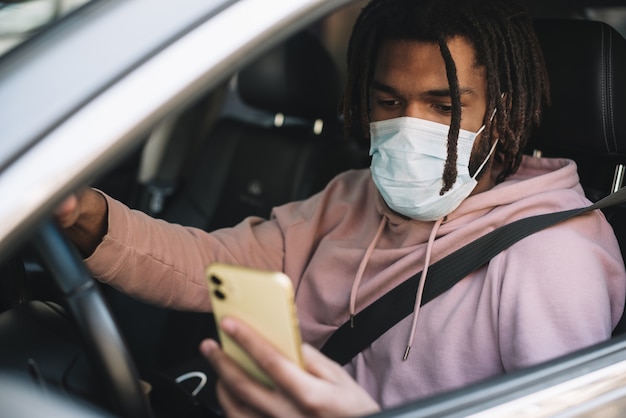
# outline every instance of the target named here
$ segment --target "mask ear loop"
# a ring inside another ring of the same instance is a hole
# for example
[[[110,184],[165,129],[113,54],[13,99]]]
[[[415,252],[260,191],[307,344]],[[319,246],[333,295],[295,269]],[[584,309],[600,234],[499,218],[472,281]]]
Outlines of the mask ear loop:
[[[471,178],[475,180],[477,176],[482,170],[491,157],[495,149],[498,142],[499,138],[496,138],[491,148],[489,153],[485,159],[478,168],[474,175]]]
[[[497,107],[496,109],[495,107],[490,118],[489,122],[491,123],[493,120],[497,111]],[[477,136],[481,133],[482,133],[486,126],[486,124],[483,124],[480,129],[476,132],[476,136]]]
[[[477,176],[482,170],[491,157],[495,149],[498,142],[499,138],[496,138],[490,150],[490,151],[485,159],[478,168],[475,173],[471,178],[475,180]],[[495,107],[490,118],[490,123],[492,122],[497,110]],[[475,136],[477,136],[483,131],[486,125],[483,125],[478,131]]]

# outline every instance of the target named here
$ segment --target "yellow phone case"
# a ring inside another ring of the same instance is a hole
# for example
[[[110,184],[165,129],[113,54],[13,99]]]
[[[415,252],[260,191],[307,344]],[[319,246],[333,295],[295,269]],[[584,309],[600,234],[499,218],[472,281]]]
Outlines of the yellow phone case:
[[[245,370],[260,381],[271,387],[274,383],[235,342],[222,332],[219,326],[221,318],[228,316],[237,318],[253,328],[284,355],[303,368],[300,331],[293,298],[293,289],[291,281],[284,273],[267,271],[220,263],[213,263],[206,269],[206,273],[210,297],[221,343],[223,350]]]

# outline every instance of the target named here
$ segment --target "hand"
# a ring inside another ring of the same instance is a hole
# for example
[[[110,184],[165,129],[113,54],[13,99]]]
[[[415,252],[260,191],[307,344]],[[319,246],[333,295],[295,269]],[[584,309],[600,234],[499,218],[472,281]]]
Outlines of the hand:
[[[305,371],[286,358],[249,327],[233,318],[225,318],[220,325],[257,363],[274,381],[277,389],[271,389],[259,383],[245,372],[225,354],[213,340],[206,340],[201,343],[200,350],[219,375],[217,394],[223,409],[228,417],[253,417],[257,416],[290,417],[344,417],[365,415],[379,411],[379,406],[340,366],[307,344],[302,345]]]
[[[68,237],[72,240],[85,256],[91,255],[106,233],[108,226],[108,209],[106,201],[103,195],[92,189],[84,189],[66,198],[57,208],[54,213],[57,224],[66,230]]]

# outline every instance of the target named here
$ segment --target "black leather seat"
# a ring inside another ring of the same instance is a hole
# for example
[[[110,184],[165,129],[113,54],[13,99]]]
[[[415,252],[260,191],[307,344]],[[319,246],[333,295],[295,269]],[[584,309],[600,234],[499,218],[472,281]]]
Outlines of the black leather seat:
[[[609,193],[612,189],[622,187],[621,178],[613,185],[613,180],[617,167],[626,161],[626,99],[626,40],[614,29],[605,23],[581,20],[561,20],[545,19],[536,21],[535,25],[540,42],[543,48],[551,86],[552,106],[546,110],[540,128],[532,135],[528,150],[541,150],[543,156],[569,156],[577,162],[582,183],[590,199],[595,200]]]
[[[308,32],[301,32],[241,71],[237,76],[239,97],[248,108],[236,107],[225,113],[209,133],[203,147],[195,161],[191,176],[161,215],[167,220],[209,230],[234,225],[247,216],[254,215],[268,217],[273,207],[290,201],[303,199],[322,189],[335,174],[351,168],[359,168],[368,166],[367,150],[359,148],[355,142],[344,140],[339,115],[339,106],[342,88],[338,71],[331,57],[313,35]]]
[[[546,157],[569,157],[577,162],[581,183],[588,198],[593,202],[624,186],[624,172],[626,165],[626,77],[626,40],[614,29],[606,23],[581,20],[566,20],[544,19],[535,22],[538,37],[543,49],[550,79],[552,106],[546,110],[540,128],[535,131],[527,146],[527,153],[538,153]],[[604,211],[615,232],[622,251],[622,256],[626,258],[626,208],[622,206],[608,208]],[[626,329],[623,318],[615,332],[623,333]]]

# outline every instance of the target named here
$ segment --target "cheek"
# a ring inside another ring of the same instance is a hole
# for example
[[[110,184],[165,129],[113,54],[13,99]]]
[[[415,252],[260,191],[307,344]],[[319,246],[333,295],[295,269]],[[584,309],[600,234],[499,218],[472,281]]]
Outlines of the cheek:
[[[461,129],[463,129],[472,132],[477,132],[483,125],[484,117],[486,109],[486,106],[480,106],[472,105],[471,108],[466,108],[462,110],[461,121]],[[481,139],[484,136],[485,132],[484,130],[482,134],[477,137],[477,141]]]
[[[372,122],[380,121],[385,119],[382,112],[375,110],[377,109],[371,108],[369,109],[371,109],[369,113],[369,121]]]

